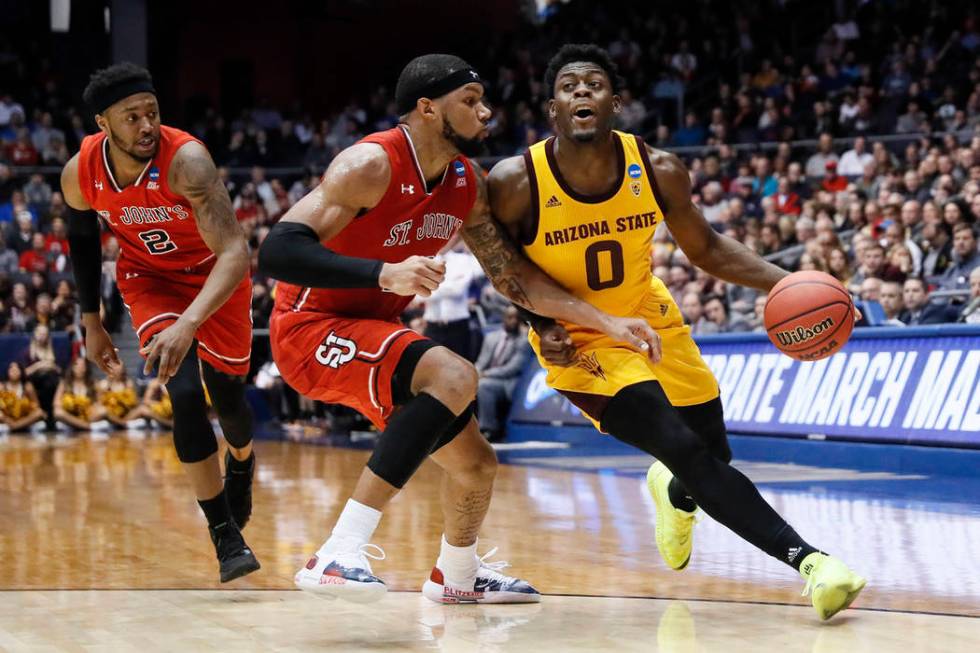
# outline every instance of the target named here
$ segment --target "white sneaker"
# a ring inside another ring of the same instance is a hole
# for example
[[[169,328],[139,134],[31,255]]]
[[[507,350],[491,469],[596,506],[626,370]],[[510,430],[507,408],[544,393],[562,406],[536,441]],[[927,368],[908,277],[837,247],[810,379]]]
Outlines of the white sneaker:
[[[141,417],[136,419],[128,420],[126,424],[127,429],[144,429],[148,427],[147,420]]]
[[[541,601],[541,594],[526,581],[499,573],[509,565],[506,561],[486,562],[498,551],[495,547],[478,559],[479,565],[475,582],[472,590],[456,588],[445,584],[444,575],[438,566],[433,567],[430,577],[424,584],[422,590],[423,596],[437,603],[449,604],[470,603],[488,604],[493,603],[536,603]]]
[[[43,433],[46,429],[46,424],[43,419],[38,421],[31,425],[30,430],[31,434]]]
[[[294,575],[294,583],[299,588],[325,598],[339,598],[358,603],[368,603],[378,601],[385,595],[387,588],[382,580],[374,576],[368,559],[385,560],[385,553],[381,548],[373,544],[360,544],[331,553],[317,553]],[[379,555],[371,554],[372,549],[377,551]]]
[[[112,424],[107,420],[103,419],[90,423],[90,430],[95,431],[107,431],[112,428]]]

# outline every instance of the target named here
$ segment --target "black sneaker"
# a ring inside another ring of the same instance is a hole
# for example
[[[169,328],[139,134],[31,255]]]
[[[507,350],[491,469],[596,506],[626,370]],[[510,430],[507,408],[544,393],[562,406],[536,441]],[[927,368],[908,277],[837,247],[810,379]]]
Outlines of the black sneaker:
[[[226,522],[214,528],[208,527],[220,566],[220,582],[225,583],[243,576],[260,569],[260,565],[252,552],[245,542],[238,527],[234,523]]]
[[[234,459],[230,452],[226,450],[225,463],[225,473],[224,486],[232,516],[239,528],[243,529],[249,520],[252,510],[252,481],[255,464],[255,457],[253,452],[245,462],[248,466],[246,471],[239,468],[243,463]]]

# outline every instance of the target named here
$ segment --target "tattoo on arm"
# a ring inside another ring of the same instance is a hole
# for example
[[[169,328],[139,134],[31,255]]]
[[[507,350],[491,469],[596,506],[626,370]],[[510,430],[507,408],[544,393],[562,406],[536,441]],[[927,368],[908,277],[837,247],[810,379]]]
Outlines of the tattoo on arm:
[[[188,199],[192,206],[202,238],[211,249],[217,253],[238,242],[244,242],[244,232],[235,217],[230,197],[218,174],[216,167],[205,151],[189,153],[176,159],[174,172],[175,190]]]
[[[519,269],[520,256],[509,236],[497,222],[488,217],[484,220],[463,228],[463,237],[473,254],[478,259],[495,288],[510,300],[532,310],[534,308],[519,278]]]

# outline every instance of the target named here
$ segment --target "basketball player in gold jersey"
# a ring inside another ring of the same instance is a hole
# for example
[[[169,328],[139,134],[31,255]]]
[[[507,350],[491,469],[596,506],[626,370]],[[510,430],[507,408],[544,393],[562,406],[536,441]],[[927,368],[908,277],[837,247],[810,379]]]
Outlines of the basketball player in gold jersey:
[[[661,336],[662,358],[657,362],[581,325],[534,318],[530,341],[547,373],[548,384],[568,397],[603,431],[658,458],[647,478],[657,509],[657,547],[671,568],[682,570],[691,558],[693,517],[698,506],[747,541],[798,570],[812,591],[812,603],[823,620],[849,606],[866,583],[841,562],[809,545],[763,499],[751,481],[729,464],[731,458],[717,382],[707,367],[664,283],[650,273],[651,240],[658,225],[664,221],[689,260],[713,276],[768,292],[787,272],[766,262],[738,242],[714,232],[692,201],[689,174],[677,156],[648,147],[640,138],[611,129],[620,108],[619,77],[607,52],[592,45],[565,45],[550,62],[544,81],[553,94],[548,109],[557,136],[534,145],[522,156],[501,161],[490,173],[490,201],[495,218],[523,245],[525,255],[570,292],[612,315],[644,318]]]

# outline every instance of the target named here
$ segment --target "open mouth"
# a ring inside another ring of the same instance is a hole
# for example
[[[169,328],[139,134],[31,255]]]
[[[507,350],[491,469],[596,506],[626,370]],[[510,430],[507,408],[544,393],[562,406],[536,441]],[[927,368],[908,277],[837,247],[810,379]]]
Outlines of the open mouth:
[[[152,137],[146,137],[138,140],[137,145],[143,148],[149,148],[153,147],[155,143],[155,139]]]
[[[589,120],[595,116],[595,112],[593,109],[586,107],[582,107],[572,111],[573,118],[584,121],[585,120]]]

